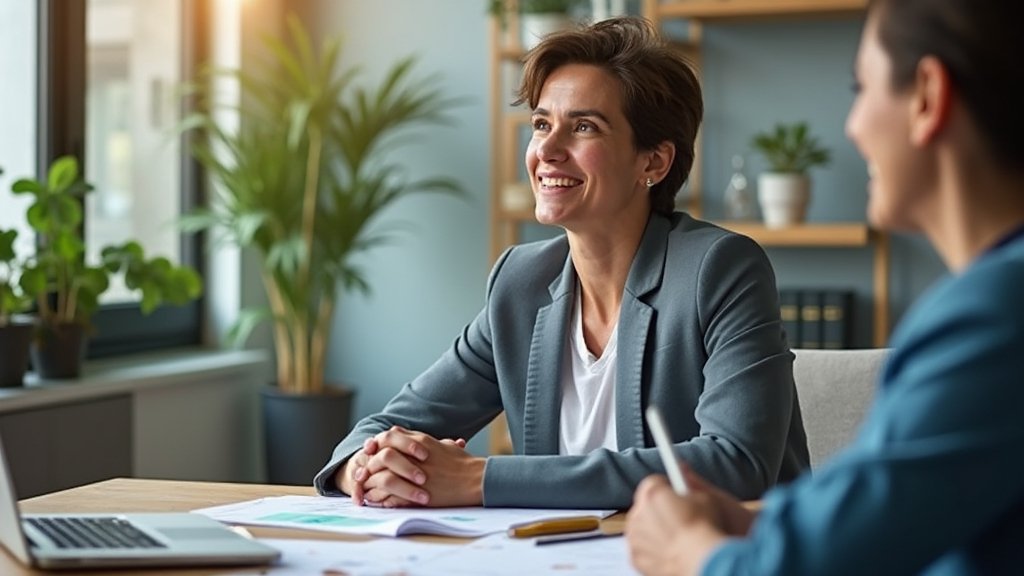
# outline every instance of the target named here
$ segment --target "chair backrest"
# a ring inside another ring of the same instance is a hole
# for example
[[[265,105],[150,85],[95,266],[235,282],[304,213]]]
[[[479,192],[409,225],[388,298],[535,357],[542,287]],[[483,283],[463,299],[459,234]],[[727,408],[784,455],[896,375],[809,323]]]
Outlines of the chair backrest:
[[[823,350],[795,349],[794,377],[801,408],[808,444],[812,469],[817,467],[835,453],[852,441],[872,401],[879,373],[889,350],[877,348],[850,350]]]

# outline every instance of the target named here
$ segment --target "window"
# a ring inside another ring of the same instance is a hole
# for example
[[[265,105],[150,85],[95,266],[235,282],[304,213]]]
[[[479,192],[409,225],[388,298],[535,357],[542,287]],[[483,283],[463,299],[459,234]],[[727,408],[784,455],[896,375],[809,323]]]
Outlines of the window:
[[[11,184],[20,177],[33,174],[36,163],[36,129],[35,114],[37,98],[36,88],[37,38],[36,31],[37,11],[36,2],[0,2],[0,85],[5,86],[0,91],[0,167],[5,171],[0,176],[0,229],[18,229],[18,252],[25,255],[31,251],[33,239],[31,231],[23,217],[27,205],[24,198],[14,196],[10,191]]]
[[[86,6],[85,173],[96,188],[87,198],[84,234],[90,262],[100,262],[100,247],[136,239],[149,251],[177,262],[181,261],[180,235],[171,223],[181,211],[181,144],[172,134],[181,117],[175,101],[175,87],[183,83],[183,37],[180,0],[88,0]],[[107,303],[132,302],[135,298],[119,278],[102,297]]]
[[[196,171],[182,139],[173,133],[182,113],[176,89],[191,75],[198,56],[198,0],[46,0],[39,2],[38,26],[39,132],[37,172],[42,173],[53,158],[70,153],[82,159],[85,176],[96,188],[86,199],[83,232],[89,260],[98,260],[101,247],[133,239],[139,241],[150,255],[159,255],[200,268],[197,241],[182,237],[174,225],[179,214],[195,205],[198,195]],[[93,357],[177,345],[200,342],[200,304],[196,302],[184,307],[164,307],[144,317],[123,283],[115,280],[104,297],[102,311],[94,318],[96,331],[88,349]]]

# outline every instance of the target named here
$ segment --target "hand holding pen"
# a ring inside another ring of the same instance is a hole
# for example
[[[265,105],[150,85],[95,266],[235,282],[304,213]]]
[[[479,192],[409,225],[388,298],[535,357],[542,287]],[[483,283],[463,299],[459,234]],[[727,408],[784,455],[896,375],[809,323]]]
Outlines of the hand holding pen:
[[[735,498],[704,480],[684,463],[678,460],[673,449],[673,445],[660,411],[655,405],[650,405],[645,412],[645,416],[673,491],[678,496],[686,496],[692,494],[702,494],[718,509],[726,532],[732,535],[743,535],[747,533],[755,517],[749,508],[745,507]]]

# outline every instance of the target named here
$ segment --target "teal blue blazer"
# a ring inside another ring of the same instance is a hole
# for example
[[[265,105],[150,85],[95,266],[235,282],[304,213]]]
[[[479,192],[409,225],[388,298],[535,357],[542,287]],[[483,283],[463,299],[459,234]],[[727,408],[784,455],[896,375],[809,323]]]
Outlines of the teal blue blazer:
[[[891,339],[892,351],[883,369],[875,401],[854,443],[810,476],[768,493],[749,538],[722,545],[704,566],[703,574],[816,575],[920,574],[937,575],[999,575],[1024,573],[1024,297],[1024,240],[1018,240],[986,254],[958,276],[948,276],[926,293],[904,317]]]

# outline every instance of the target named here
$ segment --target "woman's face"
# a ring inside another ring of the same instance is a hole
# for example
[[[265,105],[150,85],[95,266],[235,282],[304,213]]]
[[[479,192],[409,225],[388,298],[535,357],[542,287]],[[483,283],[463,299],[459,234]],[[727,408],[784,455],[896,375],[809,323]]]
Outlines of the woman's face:
[[[863,33],[855,64],[857,95],[847,118],[846,132],[866,161],[869,174],[868,195],[868,219],[873,226],[883,229],[918,230],[925,206],[923,202],[928,186],[929,171],[925,165],[926,159],[910,141],[910,118],[913,102],[910,90],[897,92],[891,87],[891,60],[879,41],[877,19],[869,17]]]
[[[619,82],[605,70],[591,65],[569,64],[556,69],[544,83],[535,109],[532,114],[532,137],[526,153],[526,164],[536,201],[535,216],[540,223],[560,226],[572,232],[604,232],[617,230],[615,224],[631,216],[646,218],[649,212],[649,193],[643,183],[646,157],[634,148],[633,131],[623,112],[624,107]]]

